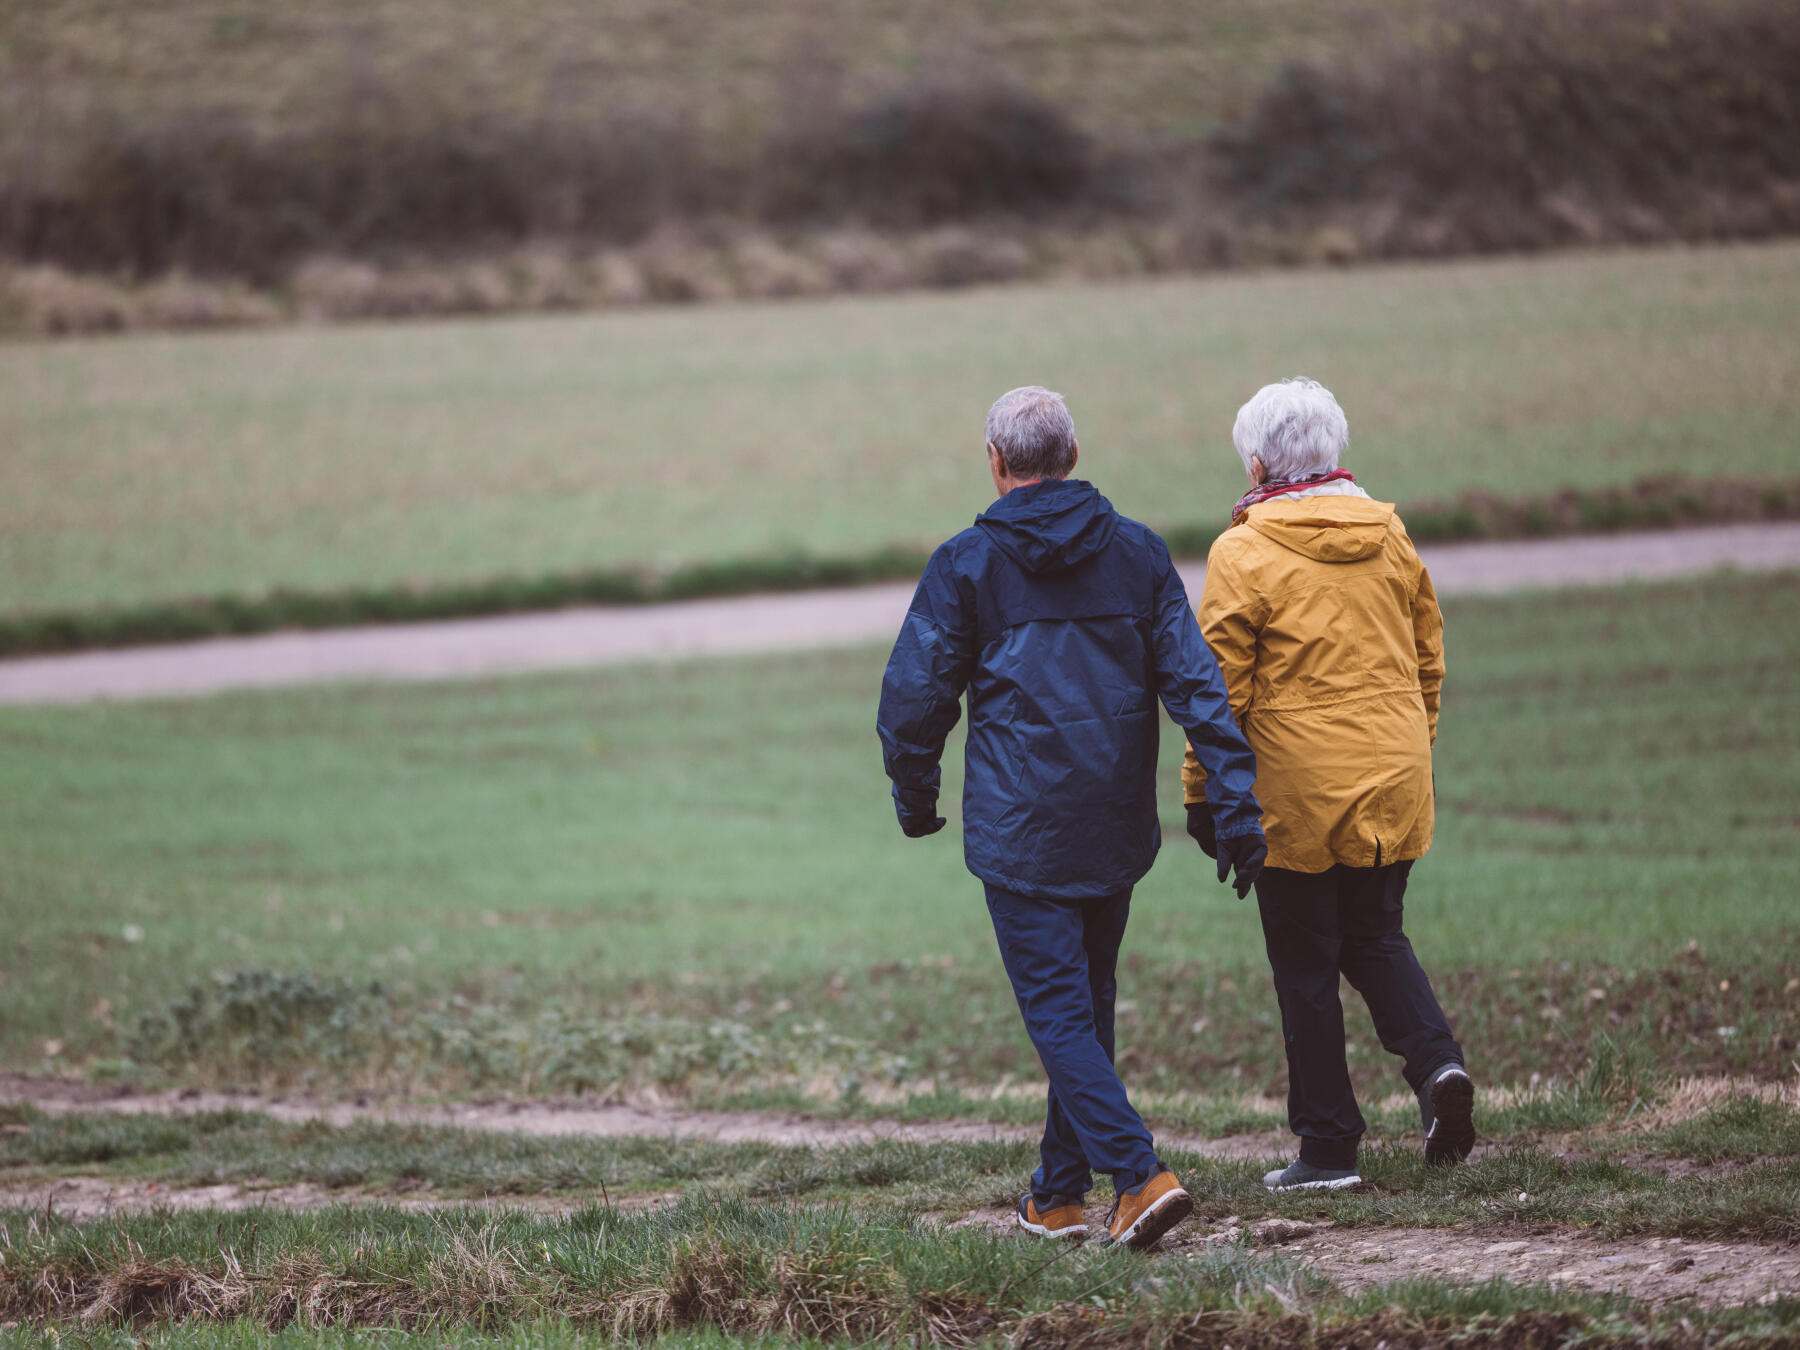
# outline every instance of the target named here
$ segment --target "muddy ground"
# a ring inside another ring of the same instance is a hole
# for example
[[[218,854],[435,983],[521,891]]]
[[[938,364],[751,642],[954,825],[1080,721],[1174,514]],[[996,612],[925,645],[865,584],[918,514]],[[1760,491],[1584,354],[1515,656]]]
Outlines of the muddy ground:
[[[1583,1232],[1548,1226],[1509,1228],[1350,1228],[1278,1218],[1247,1223],[1231,1218],[1215,1225],[1191,1221],[1171,1232],[1158,1249],[1172,1255],[1201,1251],[1216,1244],[1243,1242],[1272,1249],[1350,1290],[1418,1276],[1478,1284],[1494,1278],[1626,1295],[1655,1305],[1688,1301],[1711,1306],[1751,1304],[1800,1291],[1800,1248],[1758,1243],[1648,1237],[1608,1240]],[[1010,1210],[985,1210],[953,1222],[953,1226],[983,1226],[998,1232],[1018,1231]],[[1088,1215],[1091,1232],[1100,1233],[1104,1210],[1091,1206]]]

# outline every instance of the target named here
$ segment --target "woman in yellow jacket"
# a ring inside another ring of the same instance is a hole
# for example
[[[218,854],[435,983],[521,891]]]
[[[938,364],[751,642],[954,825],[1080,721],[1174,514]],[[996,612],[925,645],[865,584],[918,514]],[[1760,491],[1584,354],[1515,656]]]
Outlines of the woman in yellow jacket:
[[[1297,1162],[1264,1178],[1272,1190],[1357,1186],[1356,1150],[1365,1128],[1348,1075],[1339,975],[1363,995],[1384,1048],[1404,1059],[1406,1078],[1419,1097],[1429,1162],[1459,1162],[1473,1146],[1473,1088],[1452,1031],[1402,928],[1402,902],[1411,866],[1431,845],[1433,821],[1432,753],[1444,667],[1441,616],[1429,578],[1393,506],[1372,500],[1337,463],[1348,441],[1347,421],[1333,394],[1312,380],[1294,379],[1262,388],[1238,413],[1232,439],[1253,483],[1210,552],[1198,619],[1225,677],[1233,711],[1254,753],[1269,858],[1255,889],[1282,1016],[1289,1075],[1289,1123],[1302,1142]],[[1190,832],[1211,857],[1216,848],[1203,771],[1190,748],[1183,773]]]

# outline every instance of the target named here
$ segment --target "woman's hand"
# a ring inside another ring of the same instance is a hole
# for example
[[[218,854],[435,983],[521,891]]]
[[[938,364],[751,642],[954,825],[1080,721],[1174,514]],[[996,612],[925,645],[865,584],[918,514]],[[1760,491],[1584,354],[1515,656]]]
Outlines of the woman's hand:
[[[1266,840],[1262,830],[1256,830],[1219,841],[1217,846],[1218,880],[1222,883],[1226,881],[1228,873],[1235,870],[1233,882],[1237,896],[1241,899],[1246,897],[1263,870],[1267,856]]]
[[[1209,859],[1217,859],[1216,829],[1209,805],[1203,801],[1186,805],[1187,821],[1186,830]]]

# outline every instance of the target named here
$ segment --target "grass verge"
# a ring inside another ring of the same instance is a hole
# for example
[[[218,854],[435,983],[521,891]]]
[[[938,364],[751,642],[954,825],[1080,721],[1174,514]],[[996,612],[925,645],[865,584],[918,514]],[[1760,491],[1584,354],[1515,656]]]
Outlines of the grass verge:
[[[121,608],[0,615],[0,657],[251,635],[281,630],[417,622],[593,605],[627,605],[915,579],[925,565],[925,552],[885,547],[852,557],[818,558],[804,553],[690,565],[659,574],[631,568],[447,584],[315,592],[280,590],[261,596],[223,595]],[[1423,501],[1401,512],[1414,539],[1430,542],[1525,538],[1672,526],[1800,519],[1800,482],[1655,478],[1616,488],[1578,489],[1512,497],[1473,490],[1450,502]],[[1178,556],[1203,557],[1219,531],[1216,526],[1178,526],[1162,532]]]

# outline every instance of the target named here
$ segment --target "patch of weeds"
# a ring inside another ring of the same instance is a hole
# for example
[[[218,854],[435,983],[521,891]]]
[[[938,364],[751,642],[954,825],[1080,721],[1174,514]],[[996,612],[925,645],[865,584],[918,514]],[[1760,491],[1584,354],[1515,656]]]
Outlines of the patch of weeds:
[[[180,1321],[188,1334],[303,1326],[319,1345],[341,1329],[419,1327],[450,1345],[468,1329],[514,1344],[525,1328],[576,1324],[614,1340],[675,1336],[961,1345],[993,1341],[1048,1347],[1276,1345],[1301,1350],[1384,1343],[1397,1349],[1456,1341],[1510,1347],[1573,1344],[1698,1345],[1724,1332],[1791,1336],[1800,1326],[1800,1305],[1790,1299],[1756,1310],[1657,1312],[1621,1299],[1495,1282],[1468,1289],[1417,1279],[1347,1296],[1280,1255],[1237,1246],[1146,1261],[1136,1253],[1075,1245],[1046,1255],[1042,1245],[976,1229],[948,1230],[841,1205],[774,1205],[699,1193],[656,1213],[623,1213],[593,1206],[563,1218],[463,1210],[425,1216],[381,1209],[246,1213],[190,1212],[80,1224],[35,1214],[0,1215],[0,1316],[36,1329],[77,1326],[103,1337],[121,1329],[156,1337]]]
[[[1734,1093],[1696,1116],[1642,1136],[1628,1136],[1627,1147],[1634,1151],[1690,1158],[1705,1164],[1773,1158],[1789,1160],[1800,1156],[1800,1112],[1785,1103],[1748,1092]]]
[[[283,971],[239,970],[216,976],[141,1016],[123,1049],[134,1064],[233,1086],[278,1087],[297,1085],[336,1087],[428,1081],[466,1090],[589,1093],[637,1083],[679,1088],[710,1083],[813,1080],[826,1075],[840,1082],[900,1082],[911,1072],[906,1058],[836,1033],[822,1020],[764,1029],[725,1017],[688,1018],[650,1013],[601,1018],[573,1014],[557,1003],[528,1016],[456,997],[434,1002],[403,1001],[387,986]]]

